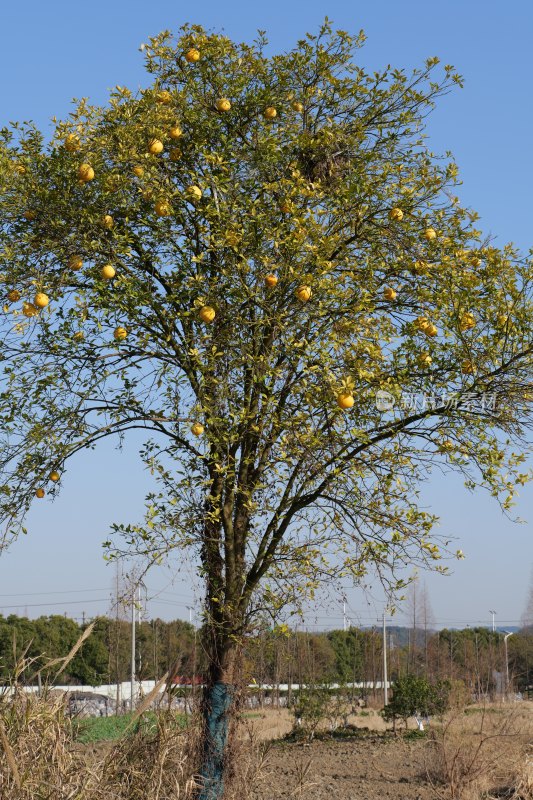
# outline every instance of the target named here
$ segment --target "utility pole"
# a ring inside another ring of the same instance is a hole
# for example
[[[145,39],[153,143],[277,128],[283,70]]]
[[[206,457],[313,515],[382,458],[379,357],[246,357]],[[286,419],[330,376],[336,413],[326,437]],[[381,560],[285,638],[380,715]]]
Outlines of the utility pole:
[[[131,609],[131,664],[130,687],[130,709],[133,713],[134,707],[135,679],[136,646],[135,631],[135,616],[136,593],[137,585],[133,584],[132,588]]]
[[[495,628],[495,616],[497,613],[497,612],[493,610],[489,610],[489,612],[492,616],[492,632],[494,633],[496,629]]]
[[[387,657],[387,643],[386,620],[386,614],[384,609],[383,616],[383,675],[384,697],[384,705],[386,706],[388,703],[388,680]]]
[[[513,635],[513,632],[508,632],[504,637],[505,668],[506,679],[505,690],[506,688],[505,695],[507,699],[509,692],[509,675],[508,652],[508,648],[507,641],[509,637]]]

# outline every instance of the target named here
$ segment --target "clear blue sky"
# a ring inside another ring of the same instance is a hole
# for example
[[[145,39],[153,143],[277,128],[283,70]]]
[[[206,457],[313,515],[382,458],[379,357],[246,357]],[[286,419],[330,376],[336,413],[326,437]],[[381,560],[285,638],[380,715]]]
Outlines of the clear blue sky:
[[[139,45],[151,35],[187,22],[199,23],[240,40],[251,40],[258,28],[268,31],[272,52],[287,49],[306,31],[315,31],[326,14],[339,27],[355,32],[363,27],[369,39],[359,58],[368,69],[387,65],[411,68],[434,54],[455,65],[465,78],[465,88],[443,99],[428,125],[434,150],[453,150],[463,177],[462,202],[479,210],[484,231],[497,235],[499,244],[510,239],[526,250],[533,244],[531,187],[533,183],[531,60],[533,6],[529,0],[504,3],[491,0],[449,0],[444,5],[413,0],[374,3],[351,1],[250,3],[245,1],[188,3],[93,0],[90,4],[50,0],[46,3],[28,0],[24,3],[8,3],[2,10],[0,113],[2,126],[9,120],[33,119],[45,130],[50,116],[66,117],[72,97],[88,96],[93,103],[105,103],[108,89],[118,83],[134,88],[145,81]],[[134,521],[140,517],[147,478],[136,458],[137,441],[118,453],[107,445],[80,457],[70,468],[58,501],[36,501],[29,520],[30,533],[0,559],[0,612],[63,613],[76,616],[106,611],[113,570],[104,565],[100,544],[111,521]],[[426,576],[436,621],[451,625],[490,621],[489,609],[497,610],[499,624],[515,624],[522,612],[528,591],[533,555],[533,494],[531,488],[524,489],[517,511],[529,523],[518,527],[503,519],[496,504],[483,494],[467,495],[457,478],[436,476],[424,492],[424,500],[442,519],[442,533],[453,534],[469,558],[455,565],[453,577]],[[148,609],[163,618],[188,617],[186,606],[194,599],[189,572],[185,563],[173,586],[167,585],[172,575],[162,572],[148,580],[151,591],[166,589]],[[348,593],[351,617],[368,623],[382,609],[378,601],[368,604],[360,592]],[[341,625],[341,607],[332,605],[308,616],[310,626]]]

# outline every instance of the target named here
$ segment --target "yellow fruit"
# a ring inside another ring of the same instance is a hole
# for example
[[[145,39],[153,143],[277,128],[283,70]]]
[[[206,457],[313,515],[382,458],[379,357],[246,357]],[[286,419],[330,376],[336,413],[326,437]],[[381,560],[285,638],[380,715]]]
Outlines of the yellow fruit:
[[[270,106],[265,109],[264,114],[265,118],[269,120],[274,120],[277,116],[277,111],[275,107]]]
[[[438,330],[436,326],[432,323],[429,323],[427,327],[425,328],[424,332],[425,332],[427,336],[434,337],[438,334]]]
[[[29,317],[35,317],[38,313],[38,308],[34,304],[24,301],[22,312],[24,316]]]
[[[415,321],[416,326],[417,326],[420,331],[424,332],[426,329],[430,324],[429,320],[428,318],[424,316],[419,316]]]
[[[470,360],[465,360],[464,362],[463,360],[461,367],[463,375],[464,374],[474,374],[475,370],[475,366],[473,362]]]
[[[17,173],[21,175],[25,175],[27,173],[27,169],[24,165],[20,164],[17,164],[15,168]]]
[[[80,145],[80,141],[78,137],[74,134],[70,133],[67,136],[64,142],[65,149],[69,152],[74,152],[79,149]]]
[[[269,288],[273,288],[277,285],[278,281],[278,279],[276,275],[272,274],[267,274],[264,279],[265,284]]]
[[[210,306],[203,306],[199,312],[199,316],[202,321],[207,323],[211,323],[215,319],[216,313],[214,308]]]
[[[460,321],[460,327],[459,325],[461,331],[465,331],[470,329],[474,327],[476,323],[475,318],[473,314],[469,312],[466,312],[462,314]]]
[[[216,109],[220,112],[226,112],[230,110],[231,108],[231,102],[226,98],[219,98],[216,102]]]
[[[60,474],[58,471],[54,470],[52,471],[51,471],[49,475],[49,479],[53,482],[58,482],[60,478]]]
[[[176,124],[177,125],[174,125],[170,128],[169,133],[170,138],[174,139],[178,139],[183,136],[183,132],[180,126]]]
[[[199,61],[200,57],[200,51],[195,48],[190,48],[185,54],[185,58],[187,62],[191,63],[195,63]]]
[[[110,230],[114,227],[114,220],[112,216],[108,214],[105,214],[101,219],[101,224],[105,229]]]
[[[312,295],[312,288],[306,285],[302,285],[296,289],[295,292],[296,297],[302,302],[306,302],[310,299]]]
[[[404,213],[402,209],[398,207],[395,207],[390,211],[389,216],[392,221],[402,221],[403,217],[404,217]]]
[[[135,165],[133,168],[133,172],[137,177],[141,177],[144,173],[144,168],[140,165]]]
[[[172,212],[172,208],[167,199],[162,199],[155,203],[155,211],[157,215],[162,217],[170,215]]]
[[[78,173],[79,179],[83,182],[88,182],[93,180],[95,176],[95,172],[91,165],[87,163],[84,163],[79,166]]]
[[[114,336],[115,340],[120,341],[124,340],[126,339],[128,334],[127,329],[121,326],[118,326],[114,331]]]
[[[383,291],[384,298],[389,301],[393,301],[397,298],[397,293],[393,288],[389,287],[385,287]]]
[[[349,409],[353,407],[355,401],[353,395],[350,393],[346,392],[338,395],[337,399],[337,403],[340,408],[344,410]]]
[[[71,255],[68,261],[68,267],[71,269],[76,271],[82,268],[83,264],[83,258],[79,255]]]
[[[45,308],[50,302],[49,298],[46,294],[42,292],[37,292],[34,298],[34,305],[38,308]]]
[[[83,331],[77,331],[73,336],[73,340],[77,342],[83,341],[84,339],[84,335]]]
[[[424,232],[424,236],[427,241],[433,241],[437,238],[437,234],[434,228],[430,227],[428,227]]]
[[[202,191],[199,187],[195,185],[187,186],[186,193],[187,197],[193,202],[199,201],[202,197]]]
[[[42,499],[45,495],[45,490],[42,488],[38,488],[35,493],[35,496],[40,499]]]
[[[36,217],[36,213],[34,211],[30,210],[26,210],[23,214],[24,218],[29,221],[33,221]]]
[[[201,423],[197,422],[191,426],[191,431],[195,436],[199,436],[203,434],[204,430],[204,426]]]
[[[177,148],[172,148],[169,153],[169,157],[171,161],[175,162],[179,160],[182,156],[182,152],[181,149],[176,147]]]
[[[430,366],[432,362],[432,358],[428,352],[423,352],[419,354],[418,358],[418,362],[420,366]]]
[[[164,151],[164,146],[162,142],[156,138],[152,138],[148,143],[148,151],[152,154],[159,154]]]
[[[170,92],[166,90],[161,90],[156,94],[156,98],[157,102],[166,105],[172,104],[172,96]]]
[[[19,291],[15,289],[10,291],[9,291],[7,295],[7,299],[11,302],[17,302],[21,299],[21,295]]]
[[[105,264],[101,269],[100,273],[102,278],[106,280],[109,280],[115,277],[116,272],[115,268],[110,264]]]
[[[293,110],[299,113],[303,113],[304,109],[304,105],[300,102],[296,101],[292,103],[292,106]]]

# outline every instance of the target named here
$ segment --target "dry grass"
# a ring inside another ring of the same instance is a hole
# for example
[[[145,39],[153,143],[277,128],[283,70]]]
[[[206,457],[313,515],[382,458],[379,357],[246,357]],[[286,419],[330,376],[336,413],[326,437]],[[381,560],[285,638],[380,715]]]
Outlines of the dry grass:
[[[505,797],[517,800],[533,800],[533,770],[529,761],[533,736],[533,710],[527,704],[491,706],[468,715],[457,711],[439,728],[431,732],[426,768],[436,796],[445,800],[478,800],[482,798]]]

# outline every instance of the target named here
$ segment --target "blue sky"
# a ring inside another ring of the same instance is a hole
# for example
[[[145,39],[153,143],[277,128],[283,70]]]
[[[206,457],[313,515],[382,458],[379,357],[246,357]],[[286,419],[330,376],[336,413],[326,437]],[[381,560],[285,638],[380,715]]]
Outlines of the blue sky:
[[[184,22],[200,23],[239,40],[251,40],[258,28],[268,31],[272,52],[287,49],[306,31],[315,31],[326,15],[339,27],[354,32],[364,29],[369,39],[358,57],[368,70],[386,65],[412,68],[434,54],[455,65],[465,79],[465,87],[442,99],[427,126],[434,151],[452,150],[459,165],[464,184],[460,193],[463,203],[477,208],[484,231],[495,235],[499,244],[511,239],[526,251],[533,243],[531,188],[533,181],[533,152],[530,145],[533,120],[530,54],[533,35],[533,6],[529,0],[516,0],[507,4],[490,0],[449,0],[445,5],[411,0],[399,2],[271,2],[257,5],[245,2],[156,3],[94,0],[91,4],[28,0],[23,4],[9,3],[2,10],[2,47],[0,51],[0,122],[32,119],[46,131],[51,116],[66,117],[71,98],[86,96],[94,103],[105,103],[109,87],[119,84],[134,88],[145,82],[140,43],[164,29],[176,30]],[[66,613],[78,617],[106,611],[113,573],[103,562],[100,544],[111,521],[134,521],[140,516],[147,478],[136,456],[138,442],[131,442],[119,453],[107,444],[81,458],[69,468],[60,497],[53,503],[37,500],[27,523],[31,532],[0,559],[0,613]],[[533,561],[533,492],[526,487],[515,512],[530,522],[515,526],[501,515],[496,504],[485,494],[468,495],[457,477],[436,475],[423,491],[423,502],[442,517],[441,533],[454,535],[469,558],[455,565],[453,577],[425,576],[436,622],[449,625],[490,623],[489,609],[496,609],[498,624],[515,624],[524,609]],[[190,569],[185,562],[147,579],[151,593],[162,592],[150,605],[149,612],[165,618],[188,617],[187,605],[195,602]],[[381,594],[377,588],[373,599],[356,590],[348,592],[351,618],[367,624],[381,612]],[[307,616],[309,627],[342,625],[342,605],[332,602]]]

